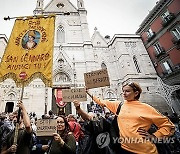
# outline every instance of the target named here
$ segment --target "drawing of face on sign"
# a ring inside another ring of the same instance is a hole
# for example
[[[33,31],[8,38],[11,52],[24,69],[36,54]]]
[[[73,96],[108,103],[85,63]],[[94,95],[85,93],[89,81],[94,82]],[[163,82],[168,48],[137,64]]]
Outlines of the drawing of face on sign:
[[[34,30],[31,30],[27,32],[24,36],[22,40],[22,47],[27,50],[31,50],[35,48],[36,48],[37,44],[38,45],[40,38],[40,33],[39,32]]]

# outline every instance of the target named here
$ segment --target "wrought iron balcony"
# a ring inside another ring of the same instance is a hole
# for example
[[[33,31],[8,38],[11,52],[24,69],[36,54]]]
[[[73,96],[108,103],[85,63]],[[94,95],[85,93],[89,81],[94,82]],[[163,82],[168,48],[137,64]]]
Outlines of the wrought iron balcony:
[[[173,67],[173,71],[180,71],[180,64],[176,65]]]
[[[178,37],[174,37],[172,40],[173,44],[177,45],[180,44],[180,36]]]
[[[171,13],[163,19],[162,23],[161,23],[163,27],[165,27],[170,24],[173,19],[175,19],[175,15],[172,13]]]
[[[180,65],[179,64],[175,66],[173,66],[171,71],[165,71],[161,73],[163,74],[159,75],[163,78],[167,78],[178,75],[180,74]]]
[[[155,31],[154,33],[153,31],[149,37],[148,35],[147,42],[150,42],[156,35]]]
[[[163,55],[167,53],[165,52],[164,48],[161,48],[160,52],[158,54],[157,51],[155,55],[157,59],[158,58],[159,58]]]

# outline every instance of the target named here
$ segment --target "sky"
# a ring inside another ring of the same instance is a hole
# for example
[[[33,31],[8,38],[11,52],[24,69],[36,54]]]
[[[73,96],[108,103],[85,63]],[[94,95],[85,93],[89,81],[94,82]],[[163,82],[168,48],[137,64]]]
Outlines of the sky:
[[[85,8],[87,11],[87,19],[90,32],[90,36],[93,36],[92,35],[96,26],[99,32],[100,32],[102,36],[109,35],[110,35],[112,38],[114,34],[134,34],[138,30],[139,26],[148,14],[156,4],[157,0],[130,0],[132,1],[124,0],[84,0]],[[14,23],[15,20],[13,19],[6,21],[5,22],[4,17],[11,16],[9,17],[29,16],[33,15],[33,10],[35,9],[37,0],[0,0],[0,34],[5,34],[9,38],[10,35],[13,27]],[[70,0],[75,6],[76,8],[77,4],[77,0]],[[52,0],[44,0],[44,6],[45,6]]]

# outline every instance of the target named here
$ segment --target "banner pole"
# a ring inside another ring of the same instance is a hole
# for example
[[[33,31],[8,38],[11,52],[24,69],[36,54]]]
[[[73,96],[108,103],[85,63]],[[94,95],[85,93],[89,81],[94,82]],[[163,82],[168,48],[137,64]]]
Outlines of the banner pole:
[[[21,113],[21,110],[19,106],[18,112],[17,121],[15,125],[15,133],[13,143],[13,145],[17,145],[17,141],[18,135],[19,125]],[[21,102],[23,98],[24,88],[24,80],[22,83],[21,95],[20,96],[20,100]]]
[[[31,16],[27,16],[14,17],[6,16],[8,17],[4,17],[4,20],[8,21],[6,20],[8,20],[20,18],[27,18]],[[65,12],[63,13],[57,13],[54,15],[70,15],[70,12]],[[39,15],[35,15],[33,16],[31,17],[37,17]],[[45,16],[49,16],[47,15],[42,15]]]

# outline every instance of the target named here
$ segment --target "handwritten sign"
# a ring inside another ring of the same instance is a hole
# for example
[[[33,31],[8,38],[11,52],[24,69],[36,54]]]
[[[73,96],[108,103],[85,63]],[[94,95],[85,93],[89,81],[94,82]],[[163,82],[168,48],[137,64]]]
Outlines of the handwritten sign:
[[[57,126],[56,119],[39,119],[41,120],[37,120],[37,130],[36,135],[39,136],[52,136],[54,135],[52,134],[57,132]]]
[[[75,100],[84,101],[88,100],[87,99],[87,95],[84,88],[76,88],[72,89],[63,89],[62,92],[62,98],[63,102],[71,102]]]
[[[101,87],[108,86],[110,85],[109,78],[108,74],[107,69],[101,69],[103,70],[91,71],[93,72],[84,73],[85,85],[86,87],[90,89],[92,88],[96,88]]]

